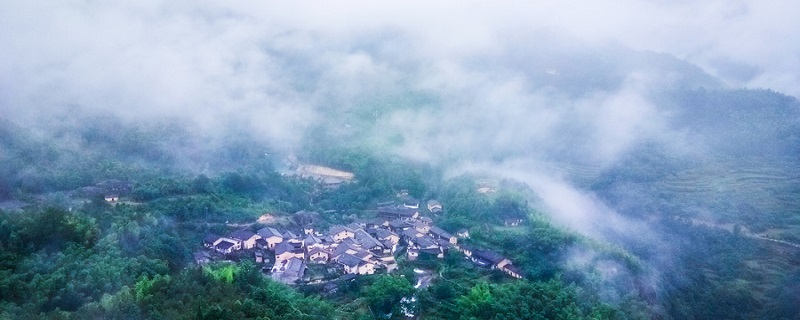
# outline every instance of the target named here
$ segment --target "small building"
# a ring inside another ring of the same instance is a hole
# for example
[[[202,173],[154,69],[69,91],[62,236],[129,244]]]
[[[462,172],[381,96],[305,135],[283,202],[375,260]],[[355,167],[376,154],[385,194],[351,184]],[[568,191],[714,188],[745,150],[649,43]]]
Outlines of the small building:
[[[347,227],[339,225],[335,225],[330,228],[328,233],[335,242],[339,242],[347,238],[352,238],[356,235],[353,230]]]
[[[211,260],[211,256],[208,252],[204,250],[201,250],[194,253],[194,260],[197,265],[202,265],[210,262]]]
[[[441,213],[443,208],[442,207],[441,203],[440,203],[436,200],[432,200],[434,199],[427,201],[427,207],[429,211],[430,212],[436,214]]]
[[[212,234],[208,234],[203,241],[203,246],[205,247],[221,253],[226,254],[230,253],[234,251],[241,250],[241,240],[233,239]]]
[[[438,248],[431,248],[419,249],[419,256],[422,257],[428,257],[432,258],[435,257],[439,259],[445,258],[444,257],[444,251],[437,247]]]
[[[403,207],[408,209],[412,209],[416,210],[419,209],[419,201],[415,199],[411,198],[407,199],[403,202]]]
[[[276,260],[276,262],[271,270],[273,279],[277,281],[289,284],[295,283],[304,276],[305,268],[306,268],[305,263],[302,259],[296,258],[292,258],[287,260]]]
[[[449,233],[440,228],[434,226],[430,228],[430,233],[436,238],[440,239],[444,239],[455,245],[456,243],[457,245],[457,238]]]
[[[293,243],[297,244],[298,243],[302,244],[303,242],[303,238],[302,238],[297,234],[289,230],[287,230],[282,234],[284,243],[285,242]]]
[[[239,250],[240,246],[238,246],[236,242],[231,241],[230,239],[224,238],[213,248],[218,252],[224,254],[228,254],[234,251]]]
[[[410,219],[416,219],[419,215],[418,209],[409,208],[405,207],[379,207],[378,210],[378,215],[391,219],[398,218],[409,220]]]
[[[256,240],[260,238],[260,236],[254,233],[247,230],[236,230],[229,235],[229,238],[237,240],[241,242],[241,248],[247,250],[245,249],[250,249],[256,247]]]
[[[418,238],[424,236],[415,229],[408,229],[403,231],[402,231],[400,235],[403,240],[407,242],[405,243],[410,243],[414,242],[416,238]]]
[[[433,220],[431,218],[424,216],[420,216],[418,220],[428,225],[432,225],[433,224]]]
[[[313,234],[307,236],[303,241],[304,247],[308,250],[315,248],[327,249],[331,247],[335,242],[332,237],[328,236],[318,236]]]
[[[331,257],[331,253],[326,250],[316,247],[308,251],[307,256],[307,260],[311,263],[320,264],[324,264],[328,263]]]
[[[456,235],[461,238],[469,238],[470,236],[468,229],[464,228],[458,230]]]
[[[265,227],[257,231],[259,236],[267,242],[267,248],[274,251],[275,246],[279,243],[283,242],[283,236],[277,229],[270,227]]]
[[[264,260],[263,253],[260,251],[255,251],[254,254],[255,263],[260,264],[264,262]]]
[[[429,232],[431,228],[431,226],[421,221],[417,220],[416,220],[412,222],[412,224],[417,231],[423,234],[425,234]]]
[[[203,242],[203,246],[207,248],[212,249],[222,240],[222,237],[218,235],[214,234],[209,234],[204,237]]]
[[[265,239],[258,237],[260,238],[256,239],[256,248],[263,249],[270,249],[269,247],[269,243]]]
[[[372,233],[375,237],[377,239],[381,241],[387,241],[391,243],[392,245],[396,245],[399,241],[400,239],[399,235],[396,234],[386,229],[382,229],[378,228],[380,229],[371,229]]]
[[[518,279],[522,279],[523,277],[522,272],[515,266],[511,264],[506,264],[501,270],[513,277]]]
[[[374,253],[382,253],[384,249],[383,244],[378,240],[373,237],[365,231],[358,229],[355,234],[355,238],[359,243],[363,249],[365,249]]]
[[[477,260],[480,261],[488,262],[490,266],[494,269],[501,269],[506,265],[512,262],[500,254],[496,252],[488,250],[479,250],[472,253],[473,262]]]
[[[338,258],[338,263],[342,265],[346,274],[373,274],[375,265],[371,262],[362,260],[356,256],[346,253]]]
[[[275,254],[276,260],[288,260],[292,258],[298,258],[303,259],[305,254],[302,247],[299,247],[292,243],[287,242],[283,242],[275,246]]]
[[[402,219],[398,218],[388,222],[388,225],[389,229],[395,232],[399,232],[410,228],[414,226],[410,223]]]
[[[466,257],[471,258],[475,250],[472,246],[464,244],[462,244],[458,246],[459,251],[461,251]]]

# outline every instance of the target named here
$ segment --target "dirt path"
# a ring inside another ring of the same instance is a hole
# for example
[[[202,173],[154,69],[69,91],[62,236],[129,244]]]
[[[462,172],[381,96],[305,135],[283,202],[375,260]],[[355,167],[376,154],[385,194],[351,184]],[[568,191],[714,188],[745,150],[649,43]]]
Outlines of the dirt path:
[[[794,243],[787,241],[776,239],[770,238],[764,235],[758,234],[751,232],[746,226],[741,226],[740,231],[741,235],[749,238],[773,242],[782,244],[794,247],[800,249],[800,244]],[[701,225],[713,228],[724,230],[732,233],[735,232],[735,224],[719,224],[693,218],[689,221],[694,225]]]

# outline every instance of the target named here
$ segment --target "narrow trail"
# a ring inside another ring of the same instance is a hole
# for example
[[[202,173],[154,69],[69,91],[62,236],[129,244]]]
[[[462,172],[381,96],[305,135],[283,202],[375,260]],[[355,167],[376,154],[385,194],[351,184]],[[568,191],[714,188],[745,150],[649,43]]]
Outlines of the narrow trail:
[[[770,238],[764,235],[758,234],[752,232],[746,227],[742,226],[740,234],[743,236],[748,238],[766,241],[787,245],[795,248],[800,249],[800,244],[782,240]],[[697,219],[690,219],[691,225],[701,225],[713,228],[724,230],[733,233],[734,229],[732,225],[722,225],[710,222]]]
[[[800,244],[790,242],[782,240],[774,239],[759,235],[748,235],[749,237],[763,240],[770,241],[787,245],[800,249]]]

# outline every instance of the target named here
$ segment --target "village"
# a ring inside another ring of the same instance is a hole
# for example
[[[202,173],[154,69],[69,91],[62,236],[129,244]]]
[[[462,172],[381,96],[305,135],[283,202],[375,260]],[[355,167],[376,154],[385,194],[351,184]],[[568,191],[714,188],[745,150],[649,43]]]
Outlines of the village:
[[[411,262],[420,259],[443,259],[448,252],[455,250],[477,265],[489,269],[497,269],[514,278],[524,278],[519,269],[508,259],[498,252],[473,247],[458,241],[469,238],[469,231],[465,229],[458,230],[455,235],[434,225],[431,218],[420,214],[420,203],[414,199],[397,204],[392,202],[379,204],[376,219],[360,219],[346,225],[332,225],[324,232],[315,229],[314,224],[310,219],[302,219],[292,227],[263,227],[254,232],[246,229],[240,229],[223,236],[209,233],[203,240],[203,249],[194,254],[195,262],[200,265],[217,260],[228,260],[233,256],[251,259],[275,280],[288,284],[321,281],[321,277],[312,277],[305,275],[308,269],[322,269],[329,275],[349,277],[379,273],[390,273],[398,268],[396,258],[402,255]],[[427,212],[438,213],[442,211],[442,204],[435,200],[426,202]],[[307,212],[299,212],[294,215],[304,216]]]

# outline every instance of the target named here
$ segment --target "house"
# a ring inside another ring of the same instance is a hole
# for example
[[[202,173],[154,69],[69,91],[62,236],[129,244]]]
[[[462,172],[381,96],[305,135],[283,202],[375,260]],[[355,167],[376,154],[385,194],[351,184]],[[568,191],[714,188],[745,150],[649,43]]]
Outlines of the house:
[[[215,234],[210,234],[206,235],[203,241],[203,246],[207,248],[213,249],[221,240],[222,242],[222,237]]]
[[[439,249],[439,245],[436,241],[436,240],[428,236],[423,236],[417,238],[411,242],[410,241],[410,245],[420,249]]]
[[[400,239],[399,235],[396,234],[386,229],[371,229],[372,233],[375,237],[377,239],[381,241],[387,241],[391,243],[392,245],[396,245],[399,241]]]
[[[418,220],[414,220],[412,223],[413,227],[419,232],[425,234],[429,232],[431,227],[423,222]]]
[[[419,251],[419,256],[422,257],[426,256],[431,257],[435,257],[439,259],[441,259],[444,257],[444,253],[441,249],[437,247],[438,248],[426,248],[424,249],[420,248]]]
[[[269,243],[264,239],[259,237],[255,242],[256,244],[256,248],[265,249],[270,249],[269,247]]]
[[[214,246],[214,250],[215,250],[220,253],[224,254],[228,254],[232,252],[240,249],[240,244],[231,240],[226,238],[222,238],[222,239],[218,244]]]
[[[404,207],[378,207],[378,215],[391,219],[396,218],[407,219],[405,220],[412,219],[416,219],[419,215],[418,210],[416,209]]]
[[[287,230],[282,234],[283,238],[283,241],[286,242],[297,244],[297,243],[302,244],[303,240],[300,236],[295,233],[291,231]]]
[[[275,254],[276,260],[288,260],[292,258],[297,258],[301,259],[304,258],[304,252],[302,246],[298,246],[295,244],[287,242],[282,242],[275,246]]]
[[[205,250],[201,250],[194,253],[194,260],[197,265],[202,265],[210,262],[211,261],[211,257],[209,253]]]
[[[392,230],[396,232],[402,231],[410,228],[414,225],[406,221],[399,218],[398,218],[388,222],[388,226],[390,230]]]
[[[258,235],[268,243],[267,248],[274,251],[275,246],[279,243],[283,242],[283,236],[278,230],[271,227],[265,227],[257,231]]]
[[[471,258],[475,249],[471,246],[465,244],[461,244],[458,248],[466,257]]]
[[[431,218],[423,216],[421,216],[420,218],[419,216],[419,221],[420,221],[428,225],[432,225],[433,221]]]
[[[294,283],[303,277],[306,266],[304,261],[299,258],[293,258],[286,260],[276,260],[276,262],[271,270],[273,279],[277,281],[289,284]]]
[[[452,246],[455,246],[447,240],[445,239],[435,239],[435,242],[444,253],[447,253]]]
[[[416,238],[424,236],[415,229],[408,229],[403,231],[402,231],[400,235],[407,243],[409,243],[413,242]]]
[[[363,249],[377,253],[383,252],[384,248],[383,244],[379,241],[367,233],[366,231],[360,229],[355,232],[355,238],[359,243]]]
[[[419,201],[415,199],[409,198],[404,201],[403,206],[404,208],[417,210],[418,208],[419,210]]]
[[[106,202],[112,203],[120,201],[119,200],[119,195],[117,194],[106,194],[104,198]]]
[[[339,242],[347,238],[352,238],[356,235],[353,230],[347,227],[339,225],[335,225],[330,228],[328,234],[332,237],[335,242]]]
[[[427,201],[427,207],[429,211],[430,212],[435,214],[443,212],[442,211],[442,205],[436,200],[432,200],[434,199]]]
[[[307,259],[310,263],[323,264],[328,263],[331,257],[331,253],[324,249],[316,247],[308,251],[307,255]]]
[[[383,254],[394,254],[397,248],[397,242],[393,242],[389,240],[384,240],[380,243],[382,243],[384,248],[383,250]]]
[[[354,223],[347,224],[346,227],[350,229],[354,232],[360,229],[364,229],[364,224],[356,222],[352,222]]]
[[[330,236],[317,236],[312,234],[307,236],[303,241],[304,247],[308,250],[315,248],[327,249],[331,247],[335,242]]]
[[[376,218],[366,221],[365,226],[367,228],[378,228],[387,227],[389,226],[389,222],[390,220],[385,217],[376,217]]]
[[[455,245],[456,243],[457,245],[457,238],[449,233],[440,228],[434,226],[430,228],[430,232],[435,238],[444,239]]]
[[[496,252],[488,250],[477,250],[472,254],[473,261],[477,260],[479,261],[488,262],[490,267],[494,268],[501,269],[506,265],[512,263],[507,258]]]
[[[365,261],[353,255],[345,253],[339,258],[337,262],[343,266],[345,273],[350,274],[374,274],[375,268],[375,264],[369,261]]]
[[[331,255],[331,260],[337,260],[344,254],[349,254],[353,255],[362,250],[360,247],[353,242],[347,241],[349,242],[343,242],[338,245],[333,251]],[[352,240],[351,238],[347,240]]]
[[[232,232],[229,236],[230,239],[240,240],[242,249],[250,249],[256,247],[256,240],[261,237],[247,230],[239,230]]]
[[[241,250],[241,240],[233,239],[212,234],[209,234],[204,238],[203,243],[204,247],[211,249],[224,254],[227,254],[237,250]]]
[[[459,229],[456,234],[459,237],[464,238],[468,238],[470,237],[468,229],[464,228],[460,229]]]
[[[523,277],[521,271],[515,266],[509,263],[509,264],[504,265],[501,270],[513,277],[518,279],[522,279]]]

